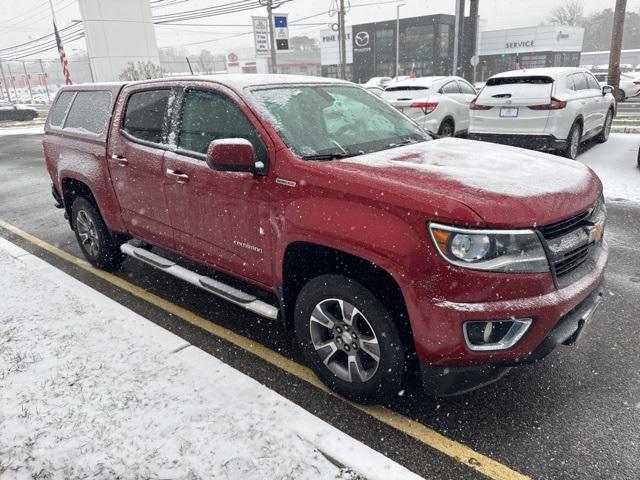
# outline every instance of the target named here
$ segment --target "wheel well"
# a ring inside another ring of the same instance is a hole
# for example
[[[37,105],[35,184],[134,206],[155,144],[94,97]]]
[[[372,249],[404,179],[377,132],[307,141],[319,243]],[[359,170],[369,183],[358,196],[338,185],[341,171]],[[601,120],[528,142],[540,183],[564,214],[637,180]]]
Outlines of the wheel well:
[[[76,198],[81,197],[86,199],[91,203],[99,210],[100,210],[93,194],[88,186],[84,183],[78,180],[71,178],[66,178],[62,180],[62,192],[65,209],[71,228],[74,228],[72,221],[71,208]]]
[[[415,357],[415,350],[413,337],[404,298],[398,284],[388,272],[373,263],[361,258],[342,251],[319,245],[306,242],[295,242],[288,246],[284,256],[283,267],[283,275],[284,281],[280,294],[282,305],[283,322],[286,330],[293,330],[293,320],[296,300],[301,289],[308,281],[317,276],[325,274],[339,274],[357,281],[372,292],[385,306],[396,323],[398,331],[409,354]]]
[[[447,122],[451,123],[453,127],[455,134],[455,121],[453,117],[449,115],[445,116],[441,122],[439,129],[441,128],[441,126]]]

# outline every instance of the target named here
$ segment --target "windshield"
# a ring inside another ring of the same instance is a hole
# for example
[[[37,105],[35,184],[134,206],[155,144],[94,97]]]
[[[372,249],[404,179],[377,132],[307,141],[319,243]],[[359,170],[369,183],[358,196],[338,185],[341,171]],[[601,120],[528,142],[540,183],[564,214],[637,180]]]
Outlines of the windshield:
[[[373,152],[396,147],[403,144],[421,142],[430,139],[428,134],[384,101],[358,87],[343,85],[309,85],[284,87],[253,89],[252,93],[260,109],[269,116],[271,121],[291,150],[303,159],[314,160],[325,160]]]

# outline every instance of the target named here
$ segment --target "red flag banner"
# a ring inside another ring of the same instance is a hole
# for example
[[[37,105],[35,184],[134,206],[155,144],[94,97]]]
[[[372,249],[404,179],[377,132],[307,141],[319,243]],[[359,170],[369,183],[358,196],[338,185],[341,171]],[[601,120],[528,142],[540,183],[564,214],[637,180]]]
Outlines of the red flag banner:
[[[61,40],[55,21],[53,23],[56,42],[63,71],[64,81],[66,85],[71,85],[72,83],[68,66],[68,61]]]

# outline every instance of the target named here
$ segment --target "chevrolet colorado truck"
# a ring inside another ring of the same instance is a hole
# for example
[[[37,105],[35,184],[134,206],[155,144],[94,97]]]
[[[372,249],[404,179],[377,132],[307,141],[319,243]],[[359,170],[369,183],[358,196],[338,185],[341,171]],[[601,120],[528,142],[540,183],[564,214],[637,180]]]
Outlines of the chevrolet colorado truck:
[[[606,212],[600,181],[591,170],[580,163],[522,149],[455,138],[435,139],[383,100],[350,82],[310,77],[278,75],[224,75],[62,87],[47,118],[42,148],[57,206],[63,208],[84,255],[96,268],[116,269],[126,257],[150,265],[258,315],[281,323],[285,331],[292,332],[308,364],[327,385],[346,397],[364,402],[386,402],[422,377],[421,387],[438,396],[463,392],[496,380],[512,367],[539,360],[560,344],[573,344],[599,303],[608,251],[603,236]]]

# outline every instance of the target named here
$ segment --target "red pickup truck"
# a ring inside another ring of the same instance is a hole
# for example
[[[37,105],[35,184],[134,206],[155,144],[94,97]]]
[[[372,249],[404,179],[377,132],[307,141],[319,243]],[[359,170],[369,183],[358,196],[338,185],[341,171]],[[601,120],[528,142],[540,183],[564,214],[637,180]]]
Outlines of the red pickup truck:
[[[60,91],[46,121],[43,151],[57,205],[64,209],[86,259],[99,268],[117,268],[126,256],[151,265],[263,317],[277,321],[294,334],[306,360],[324,382],[343,395],[359,401],[387,401],[421,376],[429,392],[440,395],[464,392],[498,379],[511,367],[541,359],[559,344],[573,343],[598,306],[608,253],[603,234],[606,213],[600,181],[591,170],[579,163],[521,149],[454,138],[435,139],[378,97],[348,82],[300,76],[228,75],[66,87]]]

